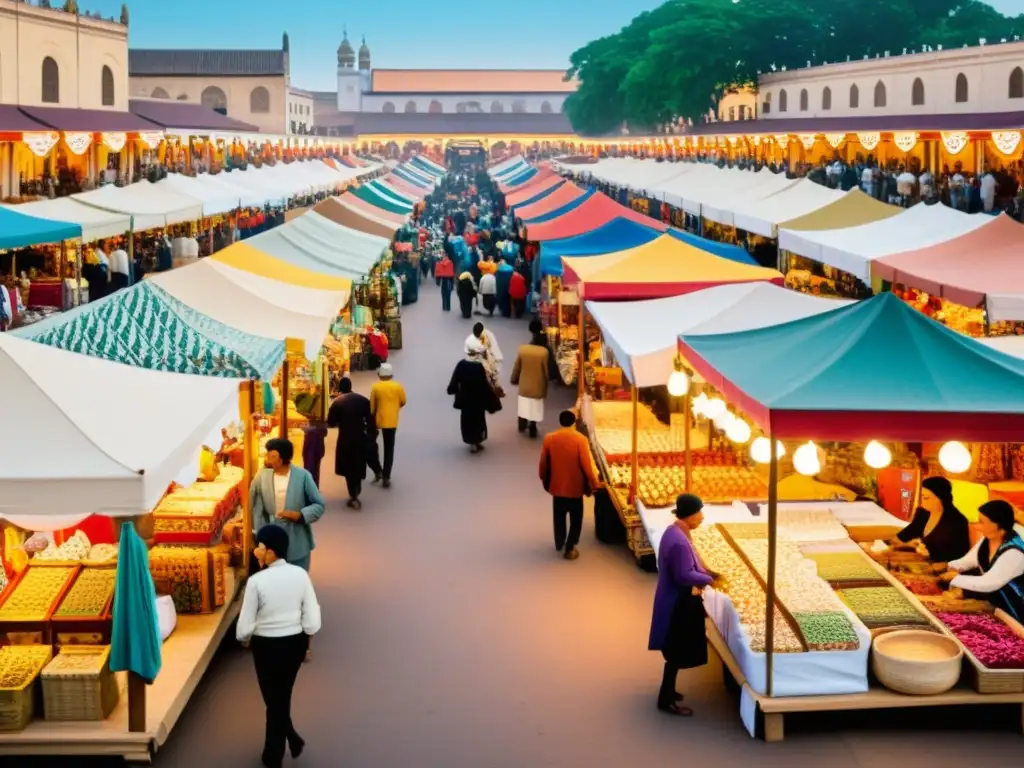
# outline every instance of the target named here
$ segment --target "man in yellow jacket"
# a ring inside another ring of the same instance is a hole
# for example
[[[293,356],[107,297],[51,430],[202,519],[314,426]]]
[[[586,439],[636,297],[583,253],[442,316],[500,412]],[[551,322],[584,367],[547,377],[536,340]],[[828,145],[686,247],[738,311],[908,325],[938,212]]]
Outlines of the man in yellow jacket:
[[[372,386],[370,394],[370,403],[376,426],[383,438],[383,462],[381,466],[381,476],[374,480],[383,480],[383,487],[390,487],[394,457],[395,439],[399,421],[399,412],[406,404],[406,394],[402,385],[393,379],[393,369],[391,364],[383,363],[378,370],[379,381]]]

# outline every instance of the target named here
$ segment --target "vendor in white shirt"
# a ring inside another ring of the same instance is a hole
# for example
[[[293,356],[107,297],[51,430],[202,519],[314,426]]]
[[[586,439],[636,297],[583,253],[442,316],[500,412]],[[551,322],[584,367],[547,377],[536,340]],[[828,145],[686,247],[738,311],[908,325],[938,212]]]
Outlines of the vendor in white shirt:
[[[978,527],[984,537],[963,558],[949,562],[949,570],[942,577],[953,588],[981,595],[1019,621],[1024,620],[1024,541],[1014,528],[1014,512],[1012,506],[1004,500],[992,500],[980,506]]]
[[[292,725],[290,704],[295,680],[304,660],[310,639],[321,627],[320,607],[307,571],[286,561],[289,543],[288,533],[279,524],[264,525],[257,533],[255,555],[264,569],[248,579],[235,635],[239,641],[251,647],[259,685],[266,708],[266,727],[262,763],[269,768],[279,768],[283,762],[286,743],[293,758],[298,758],[306,744]]]

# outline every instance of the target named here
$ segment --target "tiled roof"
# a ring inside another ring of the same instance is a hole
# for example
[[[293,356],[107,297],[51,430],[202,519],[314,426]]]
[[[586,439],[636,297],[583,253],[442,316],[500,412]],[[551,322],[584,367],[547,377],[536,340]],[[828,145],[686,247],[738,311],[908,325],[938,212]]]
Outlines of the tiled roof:
[[[223,115],[201,104],[162,100],[129,100],[129,111],[163,128],[176,129],[191,129],[221,131],[258,132],[259,127]]]
[[[18,109],[33,120],[51,129],[61,131],[110,132],[142,132],[159,130],[159,126],[130,111],[123,111],[53,107],[35,107],[25,106]]]
[[[997,113],[929,114],[832,117],[782,118],[706,123],[691,127],[686,132],[691,135],[756,135],[814,133],[876,132],[881,131],[974,131],[1024,129],[1024,112],[1003,112]]]
[[[337,113],[317,115],[316,128],[324,130],[338,128],[350,130],[357,135],[410,134],[424,134],[441,136],[497,134],[575,135],[565,115],[558,113],[504,113],[500,114],[418,113]]]
[[[286,53],[280,50],[185,50],[129,49],[129,76],[282,76],[286,74]]]
[[[379,94],[390,93],[571,93],[577,90],[577,81],[565,81],[565,70],[429,70],[375,69],[372,73],[371,92]]]

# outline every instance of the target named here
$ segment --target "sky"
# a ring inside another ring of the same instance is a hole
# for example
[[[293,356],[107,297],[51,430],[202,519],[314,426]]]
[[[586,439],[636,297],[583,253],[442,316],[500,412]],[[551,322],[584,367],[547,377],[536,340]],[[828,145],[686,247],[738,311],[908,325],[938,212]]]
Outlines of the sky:
[[[142,0],[129,0],[131,47],[186,48],[279,48],[284,31],[290,36],[292,85],[312,90],[336,89],[336,54],[345,26],[355,49],[365,34],[375,68],[567,68],[570,53],[592,40],[617,31],[639,13],[661,5],[662,0],[519,0],[509,5],[489,5],[478,0],[383,0],[355,3],[332,0],[176,0],[171,4]],[[118,17],[122,0],[78,0],[81,9]],[[988,0],[1000,12],[1016,15],[1024,12],[1024,0]]]

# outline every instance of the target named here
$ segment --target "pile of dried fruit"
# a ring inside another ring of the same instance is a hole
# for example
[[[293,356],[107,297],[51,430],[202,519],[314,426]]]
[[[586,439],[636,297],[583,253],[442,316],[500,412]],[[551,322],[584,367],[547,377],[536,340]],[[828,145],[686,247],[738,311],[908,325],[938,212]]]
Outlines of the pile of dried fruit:
[[[943,613],[935,614],[972,653],[982,665],[990,669],[1024,669],[1024,638],[1019,637],[1005,624],[996,617],[983,614]]]
[[[859,640],[847,615],[839,611],[827,611],[806,613],[802,612],[793,614],[808,645],[811,650],[832,651],[843,651],[856,650],[859,646]]]
[[[97,617],[102,614],[114,590],[117,570],[110,568],[84,568],[53,615],[56,618],[83,617]]]
[[[0,608],[0,621],[42,621],[46,620],[54,604],[64,587],[75,571],[77,567],[65,566],[47,566],[45,567],[30,567]]]
[[[25,645],[23,646],[7,646],[0,648],[0,690],[17,690],[32,682],[49,660],[53,652],[49,645]]]

